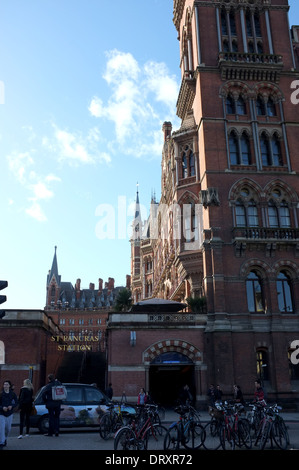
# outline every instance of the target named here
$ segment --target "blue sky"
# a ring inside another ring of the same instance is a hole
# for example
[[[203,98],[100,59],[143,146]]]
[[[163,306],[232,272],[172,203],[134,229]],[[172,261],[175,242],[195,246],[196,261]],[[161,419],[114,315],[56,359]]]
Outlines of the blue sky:
[[[126,274],[130,274],[130,246],[128,235],[138,182],[140,199],[146,216],[153,190],[160,198],[160,177],[162,142],[162,125],[165,120],[172,122],[175,130],[180,126],[175,107],[180,84],[179,45],[173,21],[173,0],[116,0],[112,2],[100,0],[3,0],[0,5],[0,156],[1,160],[0,237],[0,279],[7,280],[9,285],[5,291],[8,301],[1,307],[12,309],[44,309],[47,271],[51,268],[55,245],[57,246],[58,266],[63,281],[75,282],[80,277],[82,287],[87,288],[90,282],[97,284],[99,278],[114,277],[116,286],[125,284]],[[291,0],[290,24],[299,24],[299,0]],[[104,225],[109,216],[115,224]]]

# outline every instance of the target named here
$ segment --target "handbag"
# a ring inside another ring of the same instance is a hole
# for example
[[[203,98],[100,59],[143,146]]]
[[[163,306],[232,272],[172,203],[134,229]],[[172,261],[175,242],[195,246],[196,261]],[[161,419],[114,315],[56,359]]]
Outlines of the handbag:
[[[31,416],[33,416],[37,414],[37,411],[35,406],[33,404],[31,411]]]

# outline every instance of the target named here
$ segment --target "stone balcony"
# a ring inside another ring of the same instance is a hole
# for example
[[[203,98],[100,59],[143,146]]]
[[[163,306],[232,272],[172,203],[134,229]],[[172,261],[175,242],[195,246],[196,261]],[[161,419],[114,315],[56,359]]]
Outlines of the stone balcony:
[[[220,52],[218,62],[221,74],[222,80],[231,80],[233,79],[244,80],[265,81],[278,83],[280,78],[280,73],[283,67],[282,55],[235,52]]]

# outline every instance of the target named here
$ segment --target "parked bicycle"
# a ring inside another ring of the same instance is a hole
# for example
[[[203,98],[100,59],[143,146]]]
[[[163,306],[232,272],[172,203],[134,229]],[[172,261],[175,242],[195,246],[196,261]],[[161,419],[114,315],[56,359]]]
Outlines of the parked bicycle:
[[[277,405],[273,405],[265,408],[263,414],[263,416],[260,422],[255,441],[254,445],[258,447],[261,450],[263,450],[269,441],[271,448],[273,448],[275,444],[278,448],[282,450],[286,450],[289,442],[288,434],[286,431],[285,426],[280,419],[277,419],[277,414],[278,412]]]
[[[166,434],[164,442],[164,450],[176,450],[180,448],[180,445],[187,449],[199,449],[203,445],[205,438],[205,431],[203,426],[198,421],[197,413],[194,413],[194,408],[190,406],[180,406],[175,408],[175,411],[180,414],[179,420],[170,426]]]
[[[157,409],[158,409],[157,405],[145,405],[142,411],[142,415],[146,415],[146,419],[133,419],[130,424],[120,428],[115,435],[114,440],[114,450],[162,450],[167,429],[160,424],[155,423]]]
[[[132,418],[133,415],[127,411],[125,406],[121,403],[115,402],[108,407],[108,411],[101,417],[100,422],[99,432],[101,437],[105,440],[109,439],[119,428],[123,426],[128,424]]]
[[[212,419],[206,423],[204,427],[205,431],[205,439],[203,445],[206,450],[217,450],[221,447],[220,438],[220,430],[222,427],[224,416],[221,405],[216,403],[215,407],[209,406],[209,413]]]
[[[252,442],[250,434],[250,424],[246,418],[241,417],[241,413],[243,412],[243,406],[239,404],[235,404],[229,405],[228,403],[224,403],[222,406],[224,417],[222,425],[220,429],[220,442],[223,450],[228,449],[234,450],[236,446],[240,447],[245,446],[246,449],[251,449],[252,445]]]

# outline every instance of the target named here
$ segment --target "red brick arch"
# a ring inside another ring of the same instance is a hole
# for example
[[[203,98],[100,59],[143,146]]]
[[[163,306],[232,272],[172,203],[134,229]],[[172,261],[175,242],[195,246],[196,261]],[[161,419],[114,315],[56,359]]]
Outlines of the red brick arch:
[[[184,340],[180,339],[166,339],[154,343],[145,350],[143,354],[143,361],[145,365],[149,365],[156,357],[164,353],[169,352],[178,352],[188,357],[195,364],[202,363],[202,353],[192,344]]]

